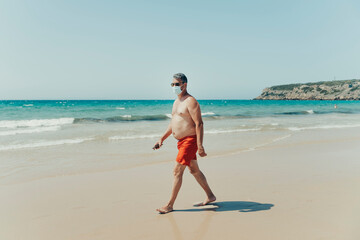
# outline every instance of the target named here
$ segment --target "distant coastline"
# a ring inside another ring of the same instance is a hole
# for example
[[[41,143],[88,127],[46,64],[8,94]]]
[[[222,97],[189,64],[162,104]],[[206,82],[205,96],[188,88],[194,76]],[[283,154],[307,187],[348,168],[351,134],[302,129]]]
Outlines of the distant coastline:
[[[316,82],[304,83],[281,85],[274,86],[267,88],[263,90],[261,95],[255,98],[254,100],[360,100],[360,79],[353,79],[349,80],[344,80],[328,81]]]

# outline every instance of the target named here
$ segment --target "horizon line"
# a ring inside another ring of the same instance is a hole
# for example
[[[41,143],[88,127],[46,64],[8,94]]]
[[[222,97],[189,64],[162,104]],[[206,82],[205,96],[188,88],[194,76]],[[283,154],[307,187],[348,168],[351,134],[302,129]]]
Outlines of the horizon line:
[[[151,101],[155,100],[166,101],[171,101],[176,99],[0,99],[0,101]],[[205,98],[207,99],[196,99],[199,100],[253,100],[255,99],[250,99],[224,98],[215,98],[211,99]]]

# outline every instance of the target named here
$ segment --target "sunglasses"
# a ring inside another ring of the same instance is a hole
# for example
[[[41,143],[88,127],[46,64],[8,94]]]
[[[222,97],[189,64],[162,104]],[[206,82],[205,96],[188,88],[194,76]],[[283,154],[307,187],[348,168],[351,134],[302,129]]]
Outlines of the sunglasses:
[[[175,86],[179,86],[183,83],[171,83],[171,87]]]

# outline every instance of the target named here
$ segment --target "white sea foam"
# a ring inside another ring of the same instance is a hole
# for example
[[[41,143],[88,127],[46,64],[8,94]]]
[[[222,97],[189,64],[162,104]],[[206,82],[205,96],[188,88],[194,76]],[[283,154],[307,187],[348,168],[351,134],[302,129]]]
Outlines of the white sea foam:
[[[37,133],[44,132],[52,131],[56,131],[60,129],[60,126],[50,126],[48,127],[41,127],[26,129],[19,129],[7,131],[0,131],[0,136],[7,136],[19,134]]]
[[[206,112],[201,114],[203,116],[212,116],[216,114],[213,112]]]
[[[27,107],[32,106],[34,105],[32,104],[24,104],[23,106]]]
[[[141,135],[125,136],[114,136],[108,138],[111,140],[126,140],[139,139],[154,138],[158,138],[162,135],[157,135],[153,134],[155,135]]]
[[[200,115],[205,116],[211,116],[216,114],[212,112],[205,112],[207,113],[203,113]],[[165,114],[168,118],[172,118],[172,114],[168,113],[169,114]]]
[[[146,135],[141,135],[123,136],[115,136],[109,137],[109,140],[127,140],[138,139],[157,138],[161,137],[161,135],[157,134],[150,134]],[[223,130],[208,130],[204,132],[207,134],[216,134],[229,133],[242,132],[253,131],[257,131],[261,129],[259,128],[254,128],[252,129],[241,129]]]
[[[287,135],[273,139],[272,142],[275,142],[283,140],[292,136],[293,135],[289,134]]]
[[[289,127],[288,129],[292,131],[310,130],[315,129],[334,129],[345,128],[360,127],[360,124],[354,124],[352,125],[327,125],[319,126],[303,127]]]
[[[307,110],[306,112],[310,114],[314,114],[314,111],[312,110]]]
[[[255,145],[257,146],[251,147],[249,149],[250,151],[255,150],[258,148],[263,147],[276,142],[283,140],[292,136],[293,135],[290,134],[276,138],[273,139],[268,142],[266,142],[261,144]]]
[[[122,117],[129,118],[131,118],[131,115],[122,115]]]
[[[219,130],[206,130],[205,133],[208,134],[214,134],[229,133],[242,132],[253,131],[257,131],[262,129],[260,128],[251,128],[249,129],[235,129],[223,130],[217,129]]]
[[[67,144],[75,144],[82,143],[82,142],[91,140],[94,138],[79,138],[75,139],[66,139],[51,141],[46,141],[30,143],[21,144],[5,145],[0,145],[0,151],[13,150],[28,148],[32,148],[45,147],[60,145]]]
[[[10,129],[25,127],[32,127],[51,126],[59,126],[67,124],[72,124],[74,120],[74,118],[60,118],[56,119],[41,119],[21,120],[4,120],[0,121],[0,128],[12,128]]]
[[[116,109],[120,110],[124,110],[126,108],[124,107],[116,107]]]

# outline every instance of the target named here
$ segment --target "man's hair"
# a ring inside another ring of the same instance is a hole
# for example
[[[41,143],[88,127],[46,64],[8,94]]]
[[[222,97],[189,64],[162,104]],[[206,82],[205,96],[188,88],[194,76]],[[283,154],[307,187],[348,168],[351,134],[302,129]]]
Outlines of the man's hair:
[[[184,83],[187,83],[187,77],[182,73],[177,73],[173,75],[173,79],[174,78],[178,80],[181,80],[183,84]]]

